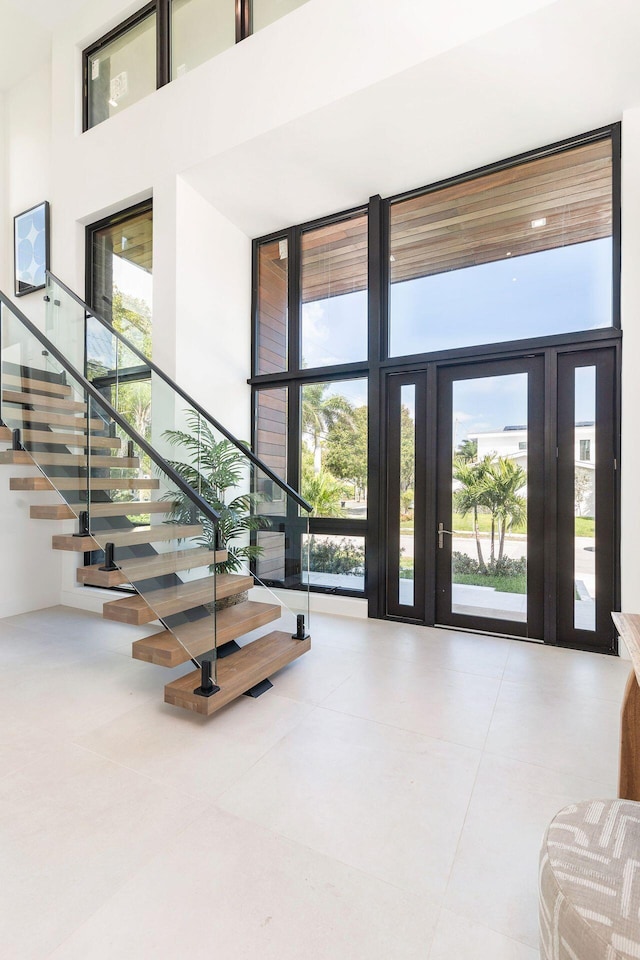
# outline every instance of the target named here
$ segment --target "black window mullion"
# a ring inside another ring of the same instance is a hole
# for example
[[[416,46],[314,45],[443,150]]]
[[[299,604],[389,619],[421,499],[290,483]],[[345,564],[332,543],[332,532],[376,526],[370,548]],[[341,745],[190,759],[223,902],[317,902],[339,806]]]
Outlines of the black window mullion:
[[[156,66],[157,88],[164,86],[171,81],[171,0],[157,0],[156,19],[157,32],[156,55]]]
[[[371,505],[385,503],[386,491],[386,472],[383,468],[384,438],[386,423],[381,377],[380,362],[385,355],[382,338],[385,292],[385,273],[384,266],[386,246],[384,206],[379,195],[370,198],[368,212],[368,359],[369,363],[368,380],[368,535],[366,539],[366,589],[370,617],[380,617],[385,611],[386,573],[386,560],[384,546],[386,541],[385,512],[378,510],[372,514]]]

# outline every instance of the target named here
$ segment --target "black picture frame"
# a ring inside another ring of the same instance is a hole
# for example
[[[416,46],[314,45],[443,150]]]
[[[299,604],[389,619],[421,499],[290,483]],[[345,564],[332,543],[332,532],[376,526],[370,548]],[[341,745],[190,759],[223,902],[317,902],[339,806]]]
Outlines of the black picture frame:
[[[46,273],[50,268],[50,206],[48,201],[44,201],[14,216],[14,274],[15,296],[20,297],[44,288],[46,284]]]

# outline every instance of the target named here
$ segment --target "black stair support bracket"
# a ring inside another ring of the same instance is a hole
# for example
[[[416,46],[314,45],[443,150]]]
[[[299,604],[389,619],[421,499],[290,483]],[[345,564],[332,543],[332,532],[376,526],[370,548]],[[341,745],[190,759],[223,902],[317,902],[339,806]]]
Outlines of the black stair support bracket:
[[[12,430],[12,451],[22,451],[24,448],[21,441],[21,432],[19,428],[17,428]]]
[[[112,572],[117,570],[118,568],[114,560],[114,554],[115,548],[113,542],[107,542],[105,546],[105,564],[99,568],[100,571],[107,572]]]
[[[212,660],[201,660],[201,686],[194,690],[194,695],[205,697],[207,698],[220,691],[220,687],[215,684],[212,679]]]
[[[90,536],[89,519],[89,515],[88,511],[80,511],[78,515],[79,523],[79,529],[77,533],[73,534],[74,537],[80,538]]]
[[[300,641],[305,640],[309,638],[309,634],[305,631],[305,618],[304,614],[298,614],[296,620],[297,630],[296,628],[296,633],[292,635],[292,638]]]

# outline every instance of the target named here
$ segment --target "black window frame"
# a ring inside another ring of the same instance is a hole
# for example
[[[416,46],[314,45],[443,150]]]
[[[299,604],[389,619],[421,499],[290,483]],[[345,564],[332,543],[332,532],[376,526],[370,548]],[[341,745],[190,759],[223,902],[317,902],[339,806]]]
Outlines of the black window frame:
[[[389,374],[410,373],[417,369],[435,368],[470,359],[500,359],[542,349],[550,356],[563,349],[571,351],[615,344],[617,357],[616,446],[619,461],[621,312],[620,308],[621,236],[621,126],[618,122],[383,199],[376,194],[367,203],[253,239],[253,256],[251,366],[252,410],[257,410],[257,391],[262,387],[289,386],[287,483],[299,490],[300,388],[304,383],[368,377],[369,455],[368,515],[366,520],[310,518],[308,532],[365,535],[365,593],[310,586],[310,591],[367,598],[370,618],[408,620],[389,611],[387,591],[387,542],[386,505],[388,478],[387,393]],[[432,192],[442,188],[471,181],[488,174],[603,139],[610,139],[612,148],[612,298],[611,325],[603,328],[507,341],[404,356],[389,356],[389,211],[391,204]],[[313,368],[300,367],[301,232],[368,212],[368,298],[368,361]],[[289,273],[288,370],[274,374],[257,374],[258,312],[257,267],[260,244],[280,239],[288,239]],[[615,482],[615,517],[614,596],[619,605],[620,591],[620,479],[618,470]],[[252,444],[256,440],[254,415],[252,422]]]
[[[123,36],[154,12],[156,16],[156,90],[171,82],[171,0],[151,0],[128,18],[110,30],[83,50],[83,133],[100,124],[89,125],[89,58],[115,40]],[[235,0],[235,44],[240,42],[253,34],[252,0]]]

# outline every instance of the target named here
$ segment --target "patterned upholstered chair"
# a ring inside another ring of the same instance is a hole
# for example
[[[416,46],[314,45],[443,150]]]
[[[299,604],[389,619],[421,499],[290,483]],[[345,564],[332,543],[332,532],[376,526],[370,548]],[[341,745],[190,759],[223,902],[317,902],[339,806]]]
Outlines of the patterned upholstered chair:
[[[638,960],[640,956],[640,803],[624,800],[592,800],[570,805],[559,812],[549,826],[543,842],[540,860],[540,932],[541,960]]]

